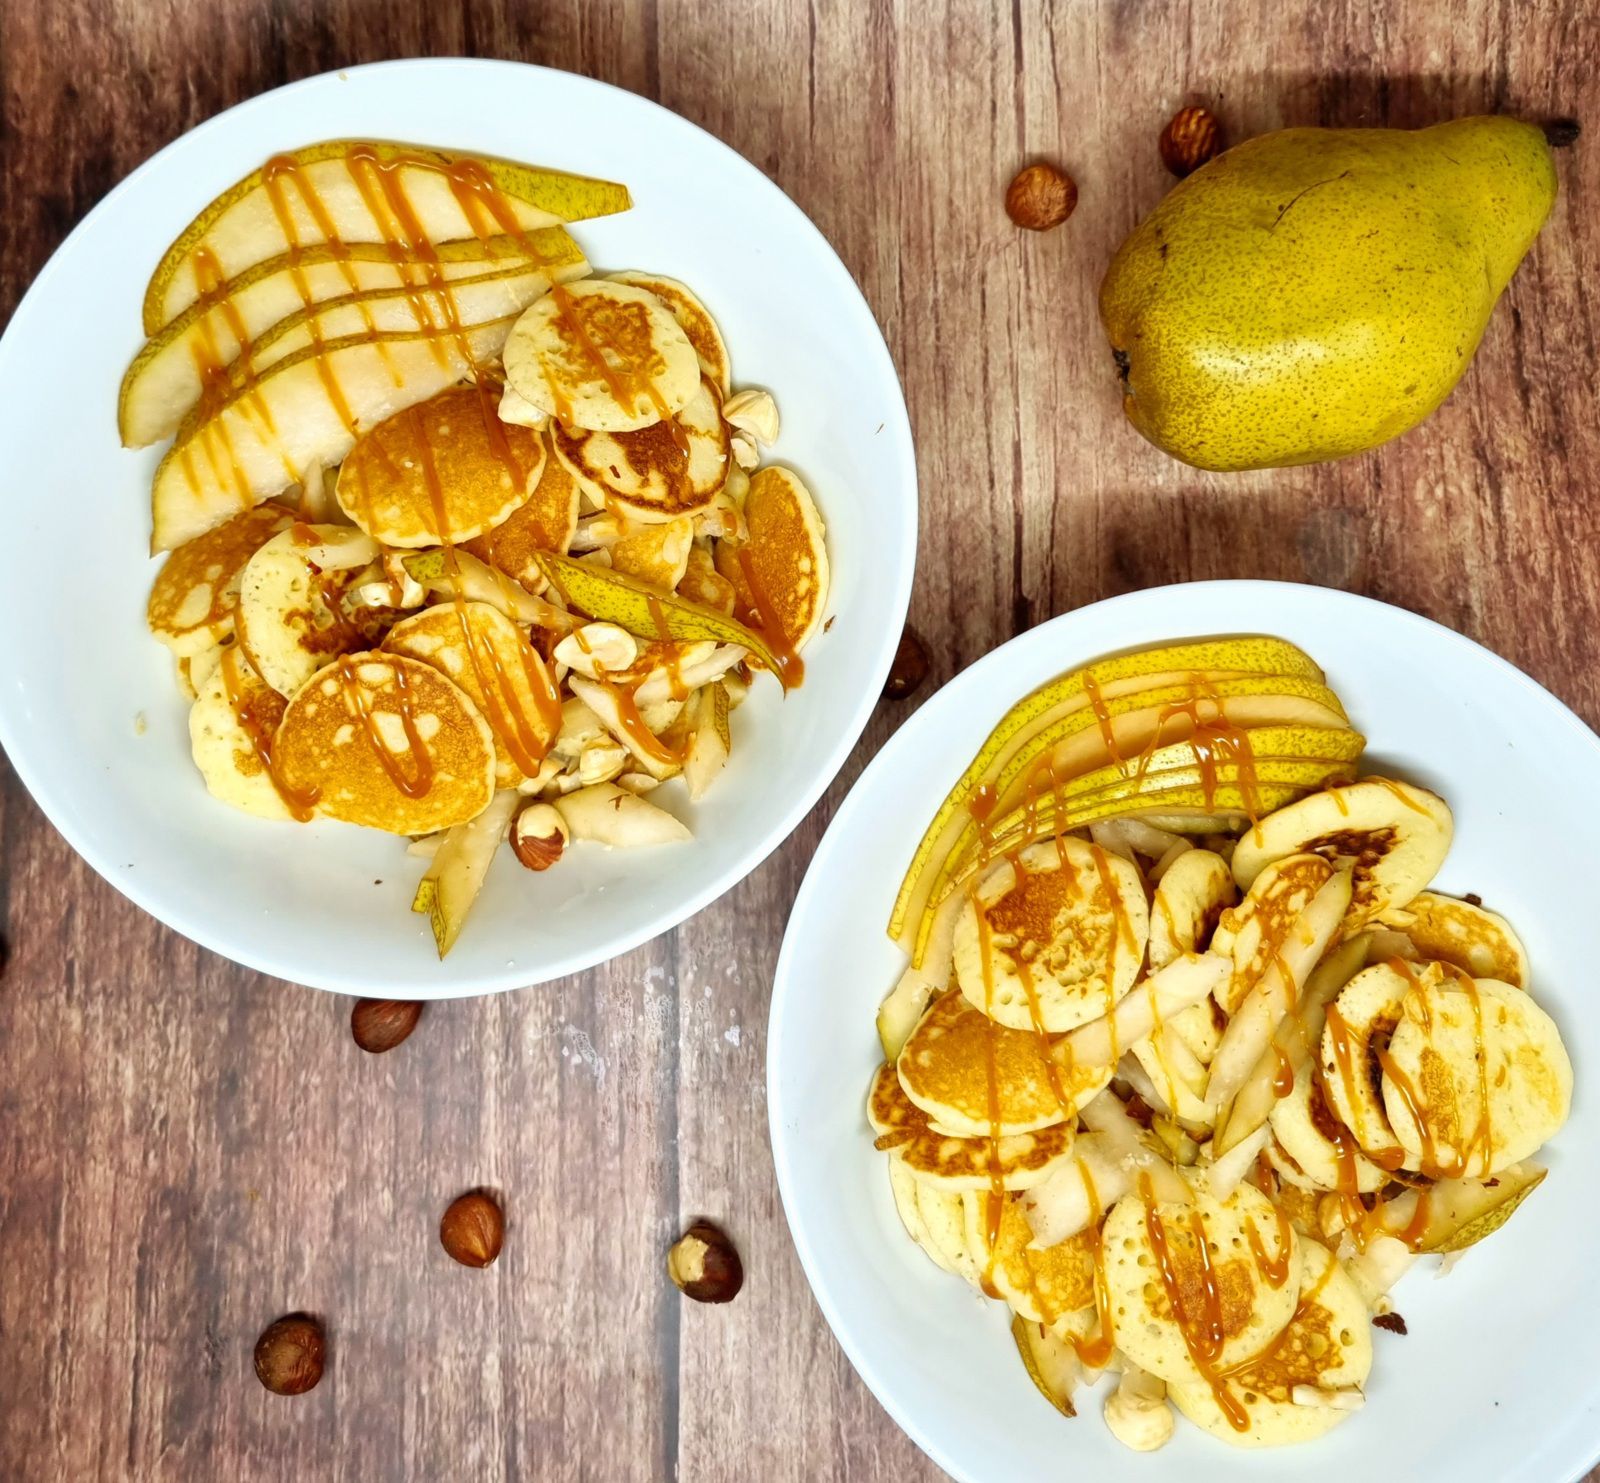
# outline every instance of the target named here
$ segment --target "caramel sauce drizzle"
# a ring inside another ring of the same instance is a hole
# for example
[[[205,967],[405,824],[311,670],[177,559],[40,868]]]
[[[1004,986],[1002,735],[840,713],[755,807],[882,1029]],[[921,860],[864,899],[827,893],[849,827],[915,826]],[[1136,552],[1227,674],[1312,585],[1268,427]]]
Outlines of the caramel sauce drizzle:
[[[1276,1067],[1272,1085],[1275,1097],[1280,1100],[1292,1094],[1296,1080],[1296,1073],[1292,1060],[1283,1047],[1274,1042],[1272,1048],[1276,1062]]]
[[[784,630],[774,606],[758,578],[748,548],[742,546],[737,553],[738,563],[751,597],[751,610],[740,620],[755,631],[766,644],[778,666],[777,677],[785,690],[795,689],[803,683],[805,670],[804,663]]]
[[[1191,1209],[1187,1221],[1199,1261],[1203,1311],[1198,1316],[1188,1313],[1173,1260],[1166,1229],[1157,1210],[1152,1183],[1148,1172],[1139,1176],[1139,1197],[1143,1205],[1146,1232],[1175,1321],[1191,1359],[1212,1392],[1218,1406],[1234,1430],[1242,1432],[1249,1430],[1249,1415],[1237,1397],[1231,1394],[1216,1363],[1225,1344],[1222,1304],[1199,1211]]]
[[[300,823],[309,822],[320,799],[320,790],[314,787],[297,788],[283,777],[274,751],[275,730],[266,725],[241,687],[237,667],[238,657],[237,644],[224,649],[219,662],[226,696],[236,720],[249,739],[256,756],[273,788],[293,818]]]
[[[613,696],[617,708],[619,724],[630,742],[638,750],[664,766],[676,766],[682,763],[684,754],[667,744],[646,725],[638,709],[633,691],[608,681],[600,681]]]
[[[1103,1226],[1094,1245],[1094,1292],[1098,1323],[1095,1334],[1087,1339],[1071,1334],[1070,1341],[1080,1362],[1089,1369],[1103,1369],[1110,1360],[1115,1349],[1116,1336],[1109,1284],[1105,1270]],[[1087,1190],[1093,1191],[1093,1183],[1086,1166],[1079,1160],[1079,1166]]]
[[[690,693],[689,687],[684,683],[681,671],[681,655],[677,643],[673,640],[664,608],[659,598],[651,594],[646,600],[651,621],[666,646],[663,663],[669,682],[669,688],[672,698],[680,702],[686,700]]]
[[[342,655],[337,661],[343,698],[352,716],[361,722],[373,750],[391,781],[406,796],[415,800],[426,796],[435,781],[433,760],[418,731],[407,674],[402,663],[391,665],[399,697],[398,709],[412,766],[410,774],[401,766],[401,759],[389,748],[377,723],[377,718],[369,704],[355,664],[349,655]]]
[[[1101,688],[1091,669],[1085,670],[1083,682],[1084,691],[1096,720],[1105,749],[1115,765],[1123,768],[1125,760],[1119,749],[1112,718]]]
[[[1283,1213],[1275,1204],[1273,1208],[1277,1226],[1277,1249],[1275,1254],[1267,1251],[1253,1219],[1247,1222],[1247,1241],[1257,1266],[1270,1287],[1281,1290],[1290,1276],[1290,1259],[1293,1228]]]

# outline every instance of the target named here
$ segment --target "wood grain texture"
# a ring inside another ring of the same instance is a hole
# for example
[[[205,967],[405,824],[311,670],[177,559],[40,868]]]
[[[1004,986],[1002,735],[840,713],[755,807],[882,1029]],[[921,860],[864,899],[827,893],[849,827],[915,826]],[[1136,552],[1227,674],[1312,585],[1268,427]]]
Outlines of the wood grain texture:
[[[761,1480],[936,1477],[854,1378],[808,1295],[782,1220],[767,1148],[762,1074],[766,1001],[781,928],[810,852],[843,790],[910,708],[885,706],[828,799],[774,858],[694,923],[602,969],[541,990],[432,1008],[403,1049],[370,1059],[349,1041],[347,1002],[243,973],[155,925],[79,864],[6,770],[0,800],[1,927],[11,955],[0,988],[0,1472],[5,1479],[462,1478]],[[1487,108],[1580,116],[1600,135],[1600,16],[1586,0],[1371,0],[1014,4],[958,0],[502,0],[467,6],[408,0],[62,0],[0,7],[0,314],[97,197],[155,149],[219,109],[293,77],[387,55],[477,53],[565,66],[655,97],[726,139],[779,182],[832,239],[874,306],[907,384],[923,484],[921,567],[912,611],[941,683],[998,642],[1050,615],[1120,591],[1192,577],[1279,577],[1351,588],[1424,612],[1490,645],[1599,722],[1600,423],[1593,410],[1600,369],[1600,136],[1561,157],[1562,199],[1459,390],[1425,428],[1369,456],[1319,468],[1240,476],[1199,475],[1150,450],[1122,424],[1093,296],[1110,251],[1169,184],[1155,153],[1159,128],[1185,100],[1209,101],[1235,138],[1293,122],[1414,124]],[[695,1214],[723,1219],[745,1254],[747,1290],[727,1309],[685,1305],[662,1277],[661,1252]],[[265,1322],[293,1308],[322,1314],[331,1340],[330,1378],[296,1402],[267,1395],[250,1376],[250,1345]],[[453,1267],[436,1244],[438,1214],[458,1191],[480,1184],[501,1190],[510,1219],[504,1255],[487,1273]],[[1045,237],[1018,234],[999,204],[1013,169],[1039,153],[1061,161],[1082,188],[1076,216]]]

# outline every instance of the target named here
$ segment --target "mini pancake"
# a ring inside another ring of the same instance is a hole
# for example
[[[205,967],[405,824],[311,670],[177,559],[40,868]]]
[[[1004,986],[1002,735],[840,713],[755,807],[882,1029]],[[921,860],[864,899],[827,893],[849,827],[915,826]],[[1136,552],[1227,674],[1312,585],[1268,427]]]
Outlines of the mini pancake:
[[[640,287],[602,279],[587,279],[556,287],[529,306],[512,327],[502,353],[507,380],[523,398],[569,428],[619,432],[647,427],[684,409],[702,382],[699,358],[689,338],[663,301]]]
[[[1150,916],[1149,962],[1152,972],[1185,953],[1205,950],[1223,910],[1235,903],[1238,895],[1227,860],[1210,850],[1191,849],[1178,856],[1162,876],[1155,889]]]
[[[761,627],[778,627],[792,648],[799,651],[820,628],[829,594],[830,572],[823,523],[805,486],[791,471],[771,465],[753,474],[743,508],[749,539],[736,547],[730,540],[718,543],[715,567],[735,588],[738,614],[754,618]]]
[[[1302,1442],[1321,1436],[1352,1414],[1349,1409],[1297,1404],[1292,1400],[1296,1386],[1336,1393],[1360,1388],[1370,1374],[1372,1359],[1370,1320],[1364,1300],[1336,1259],[1318,1242],[1301,1237],[1302,1273],[1295,1315],[1267,1352],[1223,1380],[1228,1392],[1246,1412],[1247,1429],[1241,1432],[1229,1423],[1208,1384],[1185,1382],[1169,1383],[1169,1396],[1180,1412],[1219,1439],[1238,1447],[1270,1447]]]
[[[1075,1072],[1052,1062],[1038,1034],[997,1025],[970,1004],[959,990],[952,989],[935,998],[903,1048],[895,1066],[904,1092],[942,1130],[964,1137],[989,1137],[991,1132],[989,1085],[992,1042],[996,1109],[1003,1134],[1024,1133],[1053,1125],[1076,1115],[1077,1108],[1107,1086],[1114,1068],[1109,1065]]]
[[[568,553],[578,523],[579,487],[568,470],[546,451],[538,481],[531,495],[498,525],[478,536],[460,543],[462,549],[515,579],[529,594],[540,595],[548,582],[535,557],[540,552]]]
[[[1492,979],[1526,989],[1530,976],[1525,948],[1505,918],[1472,903],[1425,890],[1403,907],[1384,913],[1379,922],[1409,935],[1421,959],[1453,964],[1473,976]]]
[[[628,431],[587,430],[556,422],[551,425],[552,446],[557,457],[597,503],[642,522],[666,521],[706,508],[726,482],[729,459],[728,432],[721,418],[720,403],[709,383],[701,382],[675,417]]]
[[[1093,1227],[1048,1248],[1033,1248],[1033,1233],[1015,1196],[1007,1195],[1000,1203],[998,1230],[992,1252],[988,1244],[990,1195],[970,1192],[963,1197],[966,1241],[973,1260],[995,1290],[1020,1317],[1053,1328],[1066,1319],[1075,1320],[1095,1303],[1095,1252],[1100,1233]]]
[[[513,622],[492,605],[479,602],[443,602],[395,624],[383,642],[383,650],[422,661],[447,675],[471,698],[494,732],[497,784],[503,788],[516,786],[524,777],[535,775],[559,728],[559,696],[546,666]]]
[[[1407,905],[1433,878],[1444,859],[1453,837],[1453,815],[1444,800],[1424,789],[1392,779],[1373,777],[1308,795],[1263,818],[1240,837],[1231,862],[1236,881],[1247,889],[1266,865],[1292,855],[1317,854],[1336,866],[1352,870],[1354,888],[1346,929],[1347,935],[1385,911]]]
[[[1334,866],[1312,853],[1284,858],[1264,867],[1254,878],[1241,904],[1222,913],[1211,943],[1211,950],[1228,954],[1234,963],[1230,977],[1218,994],[1222,1007],[1232,1016],[1277,960],[1306,908],[1333,873]]]
[[[211,795],[246,812],[266,819],[289,820],[292,815],[270,776],[256,739],[261,737],[270,755],[271,741],[288,703],[258,676],[235,644],[228,646],[201,685],[188,721],[193,758]]]
[[[1072,837],[1029,845],[1012,864],[1003,860],[962,906],[953,937],[956,978],[970,1003],[1007,1027],[1062,1033],[1106,1014],[1133,985],[1142,963],[1148,931],[1148,912],[1141,875],[1134,865]]]
[[[652,293],[667,307],[684,331],[698,356],[702,373],[717,387],[724,400],[731,390],[731,361],[719,328],[701,300],[679,280],[633,270],[608,275],[612,281],[631,285]]]
[[[294,790],[318,795],[318,814],[392,833],[414,835],[435,832],[476,817],[491,801],[495,778],[494,738],[487,722],[462,689],[433,667],[403,656],[373,652],[342,657],[313,676],[290,702],[275,739],[280,775]]]
[[[546,455],[543,439],[528,429],[500,422],[495,399],[485,390],[470,386],[452,388],[391,416],[363,433],[342,463],[335,491],[340,504],[355,524],[390,547],[419,548],[469,540],[505,522],[538,487]]]
[[[236,618],[238,641],[256,672],[281,695],[289,697],[334,655],[366,648],[376,637],[375,628],[387,620],[378,610],[359,609],[347,614],[342,599],[347,587],[376,550],[369,537],[346,526],[295,524],[269,539],[247,562],[240,576]]]
[[[1249,1184],[1239,1184],[1224,1202],[1198,1192],[1193,1205],[1160,1204],[1147,1222],[1145,1203],[1134,1193],[1120,1200],[1107,1217],[1101,1234],[1105,1274],[1115,1320],[1117,1347],[1139,1366],[1171,1384],[1206,1385],[1178,1322],[1151,1236],[1151,1223],[1164,1235],[1170,1268],[1189,1334],[1202,1339],[1215,1319],[1223,1339],[1212,1366],[1224,1371],[1261,1355],[1289,1323],[1296,1304],[1300,1263],[1297,1238],[1291,1228],[1281,1225],[1268,1198]],[[1196,1231],[1204,1232],[1203,1257]]]
[[[243,512],[174,549],[163,564],[152,587],[146,610],[151,632],[182,659],[216,645],[233,632],[241,571],[257,550],[294,521],[293,513],[270,501]]]
[[[1276,1143],[1305,1178],[1322,1190],[1349,1193],[1376,1193],[1390,1181],[1387,1173],[1356,1150],[1354,1135],[1333,1117],[1310,1061],[1300,1067],[1291,1093],[1277,1101],[1269,1118]]]
[[[687,516],[679,516],[669,522],[632,526],[609,547],[612,569],[638,578],[668,593],[677,589],[686,572],[694,537],[693,519]]]
[[[893,1067],[883,1064],[875,1076],[869,1098],[868,1119],[877,1136],[876,1147],[904,1160],[912,1172],[948,1191],[992,1190],[996,1171],[1003,1189],[1020,1191],[1042,1181],[1070,1154],[1075,1133],[1071,1122],[1026,1134],[1003,1136],[992,1145],[989,1138],[958,1138],[933,1129],[926,1114],[906,1097]]]
[[[1329,1007],[1318,1054],[1319,1075],[1331,1116],[1350,1129],[1361,1148],[1391,1161],[1398,1145],[1384,1105],[1379,1051],[1385,1049],[1401,1017],[1401,1005],[1414,982],[1437,983],[1442,976],[1438,966],[1425,966],[1415,971],[1397,962],[1375,964],[1352,977]]]
[[[891,1191],[899,1217],[914,1242],[933,1261],[944,1270],[956,1276],[966,1277],[952,1256],[931,1239],[920,1213],[918,1195],[919,1180],[901,1160],[890,1158],[888,1162]]]
[[[227,641],[209,647],[194,654],[176,658],[176,665],[180,690],[191,701],[196,700],[219,664],[224,653],[235,644],[231,636]]]
[[[1464,977],[1414,985],[1403,1001],[1401,1017],[1382,1059],[1384,1104],[1409,1169],[1486,1178],[1532,1154],[1564,1124],[1571,1106],[1572,1068],[1554,1021],[1524,992],[1506,984]]]

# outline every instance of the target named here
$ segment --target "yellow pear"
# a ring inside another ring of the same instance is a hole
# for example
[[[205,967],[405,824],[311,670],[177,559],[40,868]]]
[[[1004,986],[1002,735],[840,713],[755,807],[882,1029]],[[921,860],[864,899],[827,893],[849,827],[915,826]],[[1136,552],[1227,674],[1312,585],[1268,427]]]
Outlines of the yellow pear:
[[[1100,311],[1124,383],[1124,412],[1142,436],[1185,463],[1217,471],[1275,467],[1339,458],[1375,447],[1417,425],[1446,398],[1471,360],[1497,300],[1532,244],[1557,197],[1550,146],[1538,127],[1509,118],[1476,116],[1420,130],[1298,128],[1258,137],[1222,154],[1175,187],[1118,250],[1100,289]]]

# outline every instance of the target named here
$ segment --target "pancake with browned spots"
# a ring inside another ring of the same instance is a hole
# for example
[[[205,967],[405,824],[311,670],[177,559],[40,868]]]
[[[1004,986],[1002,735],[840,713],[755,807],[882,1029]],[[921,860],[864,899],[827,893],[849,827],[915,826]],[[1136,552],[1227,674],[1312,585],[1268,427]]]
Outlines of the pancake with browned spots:
[[[550,456],[541,435],[543,466],[531,495],[496,526],[482,534],[461,542],[461,548],[515,579],[527,591],[537,596],[548,583],[535,558],[540,551],[566,555],[576,530],[579,512],[579,490],[576,480],[560,461]]]
[[[240,574],[252,555],[271,537],[289,527],[295,517],[281,505],[269,502],[244,511],[171,551],[156,578],[147,603],[147,619],[152,633],[180,657],[196,655],[218,643],[233,632]]]
[[[790,647],[799,651],[818,630],[823,620],[830,587],[830,571],[823,524],[806,487],[790,470],[770,465],[753,474],[743,510],[749,538],[742,544],[719,542],[716,554],[717,571],[734,586],[740,613],[759,614],[761,627],[779,629]]]

